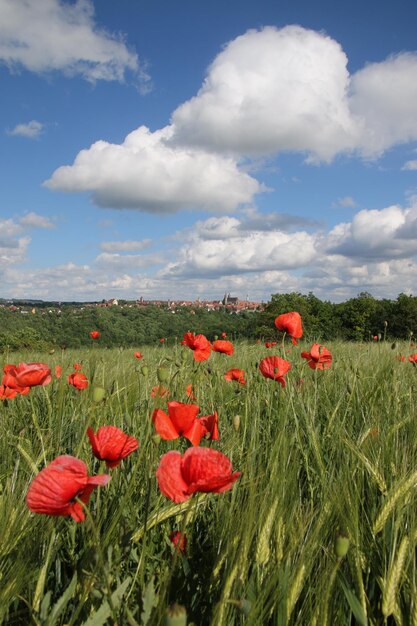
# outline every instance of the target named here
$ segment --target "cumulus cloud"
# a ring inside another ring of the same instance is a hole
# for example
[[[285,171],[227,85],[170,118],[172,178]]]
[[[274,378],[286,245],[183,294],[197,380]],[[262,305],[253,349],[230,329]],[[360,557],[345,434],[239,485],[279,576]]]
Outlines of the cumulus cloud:
[[[243,238],[254,232],[260,233],[266,231],[270,233],[275,231],[286,232],[294,231],[296,229],[304,229],[309,228],[316,229],[321,225],[318,221],[295,215],[291,215],[279,212],[261,213],[252,208],[248,209],[242,210],[239,218],[227,216],[213,217],[203,221],[197,221],[190,231],[195,235],[204,240],[226,240],[232,238]],[[183,237],[182,232],[178,236]]]
[[[315,247],[315,238],[307,233],[302,231],[290,235],[282,232],[276,231],[271,233],[254,232],[228,239],[201,239],[197,237],[181,248],[178,262],[170,264],[161,272],[161,276],[173,275],[190,276],[216,276],[270,270],[285,270],[298,268],[310,264],[317,256],[317,251]]]
[[[362,210],[355,215],[351,223],[339,224],[328,233],[326,249],[328,253],[363,259],[372,259],[381,261],[409,257],[417,254],[417,205],[405,209],[396,205],[379,210]]]
[[[123,144],[119,145],[101,141],[95,143],[90,148],[79,153],[72,166],[63,166],[57,169],[49,180],[44,183],[47,187],[64,191],[84,191],[91,192],[95,203],[102,207],[131,208],[157,213],[170,213],[183,208],[222,212],[234,210],[240,204],[250,202],[254,194],[262,189],[256,180],[240,170],[233,159],[190,148],[178,148],[168,144],[168,140],[172,134],[172,128],[168,127],[153,133],[147,128],[142,126],[127,136]]]
[[[366,157],[377,157],[394,145],[417,140],[417,120],[415,104],[417,100],[417,53],[404,53],[389,58],[382,62],[370,64],[352,76],[350,86],[350,107],[360,130],[357,149]]]
[[[2,271],[9,266],[21,263],[25,260],[29,243],[31,241],[30,237],[25,236],[21,237],[13,237],[10,229],[8,235],[7,231],[8,225],[6,220],[0,220],[0,268]],[[3,230],[3,226],[5,226],[5,230]]]
[[[280,29],[272,27],[248,31],[227,44],[210,65],[205,80],[197,95],[182,104],[173,112],[170,125],[153,133],[143,125],[130,133],[121,145],[98,141],[78,154],[72,165],[59,167],[45,184],[52,189],[70,192],[89,192],[98,207],[131,208],[156,213],[167,213],[185,209],[226,212],[252,202],[255,193],[268,190],[253,177],[260,173],[250,165],[265,156],[287,151],[300,152],[308,163],[329,162],[341,153],[368,159],[377,157],[393,145],[417,139],[417,120],[414,103],[417,99],[417,54],[405,53],[368,65],[350,77],[347,67],[347,57],[339,44],[326,34],[295,26]],[[341,206],[354,206],[352,197],[339,199]],[[405,169],[414,169],[414,162],[410,160]]]
[[[54,226],[48,218],[39,215],[34,212],[30,212],[22,217],[4,219],[0,219],[0,269],[4,270],[4,268],[21,263],[25,261],[28,247],[32,239],[24,233],[35,228],[53,228]]]
[[[0,221],[0,267],[2,274],[0,297],[34,297],[59,300],[98,300],[111,297],[136,298],[150,298],[193,299],[197,297],[220,299],[226,290],[242,299],[268,300],[271,293],[297,291],[304,293],[312,291],[319,297],[336,301],[352,297],[364,289],[377,297],[395,298],[400,290],[417,294],[417,204],[405,208],[395,205],[378,210],[362,210],[349,222],[339,224],[326,233],[323,229],[312,232],[301,230],[291,232],[277,229],[248,231],[241,228],[250,217],[218,216],[199,221],[192,228],[181,231],[170,242],[170,249],[150,254],[103,252],[86,264],[69,263],[36,269],[26,264],[30,240],[19,218]]]
[[[267,27],[259,31],[251,30],[229,43],[210,66],[204,83],[197,95],[177,108],[172,117],[175,128],[174,140],[187,145],[196,145],[217,151],[252,155],[272,153],[286,150],[311,152],[327,162],[340,150],[353,148],[356,141],[356,129],[349,113],[347,94],[349,79],[346,56],[338,43],[326,35],[296,26],[288,26],[281,29]]]
[[[71,3],[60,0],[0,0],[0,60],[12,70],[23,68],[33,72],[42,73],[53,71],[62,71],[69,75],[78,75],[89,81],[104,80],[123,80],[127,70],[141,74],[137,53],[129,50],[121,37],[109,33],[97,26],[94,20],[94,7],[91,0],[77,0]],[[143,70],[142,77],[145,81],[149,78]]]
[[[151,242],[151,239],[143,239],[145,240],[135,241],[131,240],[123,241],[118,241],[102,242],[99,247],[106,252],[133,252],[142,250],[150,246]]]
[[[36,120],[33,120],[28,123],[24,124],[25,123],[18,124],[12,129],[7,131],[7,134],[11,135],[27,137],[27,138],[34,139],[38,138],[43,131],[44,125]]]

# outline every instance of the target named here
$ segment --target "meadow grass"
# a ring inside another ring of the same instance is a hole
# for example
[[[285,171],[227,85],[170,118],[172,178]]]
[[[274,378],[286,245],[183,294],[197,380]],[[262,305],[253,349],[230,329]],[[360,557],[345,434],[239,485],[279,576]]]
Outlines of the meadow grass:
[[[310,626],[389,625],[417,626],[417,513],[416,506],[417,464],[416,367],[395,358],[398,353],[409,354],[408,344],[391,351],[389,344],[326,344],[334,356],[329,371],[311,371],[299,353],[310,345],[296,347],[266,349],[262,344],[236,343],[233,357],[213,353],[208,361],[196,364],[190,350],[181,346],[142,348],[144,360],[136,361],[131,350],[89,349],[47,354],[31,353],[7,354],[1,364],[36,361],[63,366],[63,376],[45,387],[34,387],[28,395],[0,403],[0,622],[6,624],[97,626],[104,624],[163,625],[167,607],[176,602],[187,608],[188,622],[197,626],[286,625]],[[155,474],[161,455],[171,449],[183,451],[189,446],[187,440],[159,441],[150,416],[155,407],[166,409],[167,398],[151,397],[151,389],[158,384],[157,367],[164,367],[171,399],[187,402],[186,385],[192,383],[201,415],[219,412],[220,441],[200,443],[223,451],[242,474],[231,490],[222,494],[201,494],[177,506],[160,493]],[[31,514],[24,500],[33,476],[58,455],[71,454],[87,462],[90,475],[105,472],[104,464],[93,457],[85,430],[111,424],[138,438],[140,448],[111,471],[111,483],[93,491],[85,522],[77,524],[70,518]],[[274,353],[288,359],[292,364],[285,389],[274,381],[263,378],[258,369],[259,360]],[[74,362],[81,363],[91,385],[80,392],[66,383]],[[174,549],[168,537],[173,529],[186,533],[188,543],[185,555]],[[223,374],[231,367],[245,369],[247,386],[223,380]],[[98,386],[106,389],[105,399],[95,403],[92,390]],[[140,370],[146,364],[148,375]]]

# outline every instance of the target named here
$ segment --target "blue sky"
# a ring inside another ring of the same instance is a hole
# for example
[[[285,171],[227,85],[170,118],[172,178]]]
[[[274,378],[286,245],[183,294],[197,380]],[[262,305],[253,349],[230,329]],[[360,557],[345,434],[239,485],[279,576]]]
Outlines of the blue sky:
[[[401,292],[417,295],[417,4],[412,0],[384,3],[374,1],[345,3],[214,0],[210,2],[154,0],[77,0],[0,0],[0,189],[0,296],[82,301],[115,298],[221,299],[226,291],[241,298],[266,301],[272,293],[298,291],[339,302],[366,290],[378,297],[394,298]]]

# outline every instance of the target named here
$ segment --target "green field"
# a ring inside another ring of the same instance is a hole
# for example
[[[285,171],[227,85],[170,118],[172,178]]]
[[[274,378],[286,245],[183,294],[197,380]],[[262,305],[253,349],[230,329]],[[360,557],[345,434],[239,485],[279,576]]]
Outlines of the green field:
[[[43,387],[33,387],[29,394],[0,402],[0,622],[7,625],[164,625],[167,607],[177,603],[185,607],[189,623],[198,626],[270,625],[279,626],[417,625],[417,504],[417,368],[395,357],[412,354],[409,344],[367,343],[326,343],[334,358],[328,371],[311,370],[299,354],[312,346],[302,341],[294,348],[287,339],[285,349],[278,345],[268,350],[262,343],[236,343],[234,356],[212,353],[208,361],[195,364],[192,351],[182,346],[137,347],[144,355],[140,362],[133,357],[134,349],[105,350],[98,347],[53,353],[24,352],[4,355],[1,364],[38,361],[63,367],[62,377]],[[240,477],[229,492],[196,495],[177,505],[160,493],[155,473],[162,455],[170,450],[186,451],[190,444],[185,438],[167,442],[156,436],[151,416],[155,408],[167,409],[167,397],[151,397],[159,375],[173,400],[187,403],[186,386],[191,383],[202,415],[219,412],[219,441],[203,440],[200,445],[214,447],[229,457]],[[94,489],[82,524],[71,519],[31,513],[24,500],[33,477],[57,456],[69,453],[87,463],[90,475],[110,472],[110,484]],[[114,424],[139,440],[139,448],[110,471],[93,456],[86,430]],[[259,360],[274,353],[291,362],[286,387],[259,374]],[[80,392],[66,382],[75,362],[80,363],[90,385]],[[223,375],[229,368],[245,369],[247,385],[224,381]],[[177,529],[188,537],[185,553],[175,549],[168,535]],[[105,398],[98,401],[96,387],[105,388]]]

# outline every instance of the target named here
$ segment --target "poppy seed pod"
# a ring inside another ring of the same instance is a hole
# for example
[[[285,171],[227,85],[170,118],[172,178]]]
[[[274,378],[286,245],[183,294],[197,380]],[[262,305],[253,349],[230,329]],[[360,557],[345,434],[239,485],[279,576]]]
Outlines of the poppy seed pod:
[[[240,427],[241,419],[240,415],[237,415],[233,416],[233,427],[235,431],[239,431]]]
[[[350,542],[349,538],[347,536],[343,535],[339,535],[336,539],[335,544],[335,552],[337,557],[341,559],[342,558],[347,554],[349,548]]]
[[[92,397],[93,395],[93,401],[97,403],[101,402],[105,397],[106,395],[106,391],[104,388],[100,387],[94,387]]]
[[[165,626],[187,626],[187,614],[186,610],[183,606],[178,604],[174,604],[167,609],[165,619]]]
[[[169,371],[168,369],[163,367],[159,367],[158,369],[157,367],[157,378],[160,383],[167,382],[169,379]]]
[[[142,375],[145,377],[147,377],[149,372],[149,370],[147,366],[142,366],[141,371]]]

